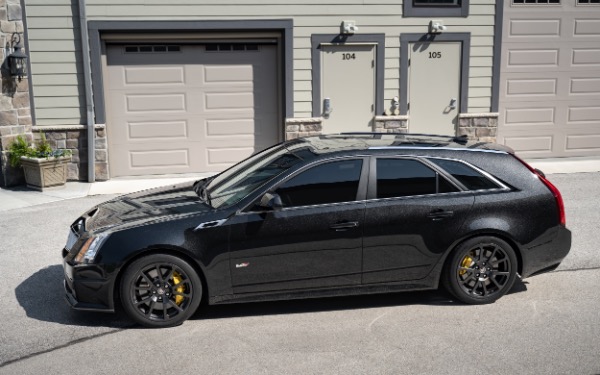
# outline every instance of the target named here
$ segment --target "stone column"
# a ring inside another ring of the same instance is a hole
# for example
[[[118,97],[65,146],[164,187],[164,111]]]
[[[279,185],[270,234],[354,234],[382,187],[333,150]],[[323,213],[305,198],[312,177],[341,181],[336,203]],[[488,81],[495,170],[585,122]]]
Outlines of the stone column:
[[[28,78],[24,77],[20,82],[18,79],[2,76],[2,92],[0,98],[0,186],[10,186],[24,183],[22,168],[13,168],[9,165],[7,151],[18,135],[23,135],[30,143],[33,139],[32,130],[32,121],[30,109],[29,88]],[[25,47],[25,38],[23,26],[23,11],[19,0],[0,0],[0,63],[4,62],[8,54],[12,53],[13,49],[6,50],[7,41],[11,47],[13,33],[20,33],[21,45]]]

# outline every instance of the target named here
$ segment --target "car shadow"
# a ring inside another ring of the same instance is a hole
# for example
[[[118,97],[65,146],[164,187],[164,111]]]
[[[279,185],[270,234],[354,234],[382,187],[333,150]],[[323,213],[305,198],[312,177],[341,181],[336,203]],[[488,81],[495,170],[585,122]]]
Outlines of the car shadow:
[[[15,290],[16,299],[26,313],[27,317],[38,320],[67,325],[80,326],[122,328],[132,326],[132,322],[121,312],[113,314],[94,312],[85,312],[73,310],[65,300],[63,268],[61,265],[53,265],[38,271],[19,284]]]
[[[192,318],[194,320],[221,319],[243,317],[277,315],[376,308],[394,306],[422,305],[441,306],[459,306],[463,304],[454,301],[441,291],[419,291],[370,295],[335,297],[280,301],[202,306]],[[72,310],[64,299],[63,274],[63,269],[61,265],[53,265],[38,271],[19,284],[15,290],[17,301],[24,310],[29,318],[38,320],[66,325],[96,327],[124,328],[137,327],[118,307],[115,314]],[[526,283],[518,279],[509,294],[520,293],[527,290]]]
[[[396,306],[422,305],[439,306],[461,306],[465,305],[450,298],[446,292],[435,290],[424,291],[402,292],[381,294],[333,297],[279,301],[274,301],[206,306],[201,307],[191,319],[205,320],[257,316],[298,314],[318,312],[376,308]],[[526,283],[517,277],[514,285],[507,294],[521,293],[527,290]]]

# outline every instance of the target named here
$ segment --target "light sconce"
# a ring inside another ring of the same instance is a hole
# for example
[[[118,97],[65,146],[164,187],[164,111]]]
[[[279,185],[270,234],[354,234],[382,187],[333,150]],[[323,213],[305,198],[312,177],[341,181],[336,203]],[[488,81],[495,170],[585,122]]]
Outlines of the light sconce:
[[[351,35],[358,31],[358,27],[356,26],[356,22],[352,20],[346,20],[342,22],[341,29],[341,34],[346,35]]]
[[[11,40],[6,42],[5,53],[6,58],[2,64],[1,68],[3,76],[9,76],[13,78],[17,78],[20,82],[23,77],[27,75],[27,60],[28,56],[22,51],[23,47],[21,43],[22,37],[21,33],[12,33]]]
[[[437,34],[442,33],[442,32],[447,30],[447,26],[444,25],[443,21],[439,20],[431,20],[429,23],[429,33]]]

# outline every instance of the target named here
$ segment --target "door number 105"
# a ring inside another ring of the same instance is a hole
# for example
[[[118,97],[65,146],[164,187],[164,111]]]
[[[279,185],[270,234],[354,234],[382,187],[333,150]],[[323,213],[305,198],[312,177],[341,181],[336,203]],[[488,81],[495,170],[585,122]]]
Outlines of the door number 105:
[[[442,57],[442,53],[440,52],[429,52],[429,58],[432,59],[437,59]]]

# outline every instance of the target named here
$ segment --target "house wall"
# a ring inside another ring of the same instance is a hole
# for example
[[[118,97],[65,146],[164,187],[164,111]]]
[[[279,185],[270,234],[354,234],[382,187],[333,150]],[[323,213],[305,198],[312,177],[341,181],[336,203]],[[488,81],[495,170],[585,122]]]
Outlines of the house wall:
[[[288,1],[274,0],[258,2],[251,0],[192,1],[188,0],[158,1],[126,0],[88,0],[86,12],[89,20],[172,20],[293,19],[294,25],[293,56],[294,102],[294,118],[307,118],[312,116],[311,68],[311,34],[336,34],[340,32],[340,25],[343,20],[355,20],[360,33],[385,33],[385,46],[384,98],[387,105],[400,91],[400,34],[405,33],[427,33],[429,17],[404,17],[402,0],[300,0]],[[85,110],[77,2],[73,0],[26,0],[28,20],[36,112],[36,125],[54,125],[83,124],[85,116]],[[491,110],[495,9],[494,2],[487,0],[470,0],[469,17],[441,17],[449,28],[448,32],[471,32],[468,113],[485,113]]]
[[[8,150],[17,137],[21,135],[28,141],[32,141],[32,123],[30,107],[29,84],[27,77],[20,79],[10,77],[3,71],[1,82],[2,91],[0,95],[0,186],[10,186],[22,183],[24,178],[21,168],[11,167],[8,161]],[[12,44],[13,38],[18,38],[25,48],[26,37],[24,33],[24,17],[22,3],[18,0],[0,0],[0,57],[3,64],[8,56],[13,52]],[[9,48],[5,48],[8,42]]]

